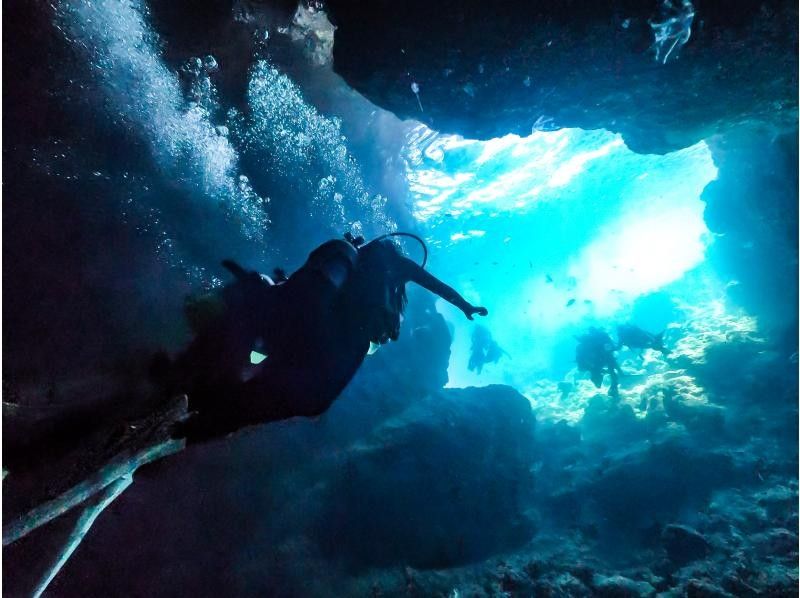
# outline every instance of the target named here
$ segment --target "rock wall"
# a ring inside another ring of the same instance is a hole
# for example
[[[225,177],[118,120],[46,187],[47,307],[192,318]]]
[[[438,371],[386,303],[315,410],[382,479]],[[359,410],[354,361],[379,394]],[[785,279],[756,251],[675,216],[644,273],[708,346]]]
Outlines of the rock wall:
[[[439,131],[483,139],[514,133],[525,136],[535,129],[574,127],[620,132],[631,149],[643,153],[663,153],[688,146],[747,121],[763,122],[781,130],[796,121],[797,93],[797,6],[783,1],[721,3],[710,0],[684,4],[683,13],[694,11],[685,46],[678,26],[665,46],[656,51],[654,25],[680,15],[679,3],[649,1],[493,3],[491,7],[476,0],[429,3],[422,0],[401,3],[385,0],[367,3],[331,0],[328,7],[337,26],[334,50],[334,67],[348,83],[371,101],[403,118],[414,118]]]
[[[396,571],[400,565],[423,567],[458,565],[515,549],[525,543],[534,532],[525,511],[532,484],[531,470],[534,418],[527,400],[509,387],[498,386],[479,389],[443,390],[415,398],[396,414],[374,428],[368,416],[355,422],[362,424],[357,440],[328,432],[348,427],[349,411],[330,412],[319,423],[301,419],[263,427],[229,440],[195,448],[137,474],[136,483],[106,511],[51,588],[58,595],[145,595],[157,588],[165,594],[218,595],[350,595],[341,588],[350,575],[381,565]],[[52,553],[53,539],[62,533],[63,521],[59,520],[4,550],[4,573],[8,595],[24,595]]]
[[[329,483],[323,498],[317,533],[324,551],[331,560],[345,559],[350,566],[363,568],[403,563],[412,567],[443,568],[488,557],[524,545],[534,530],[523,514],[532,488],[532,447],[534,420],[528,400],[509,387],[491,386],[483,388],[451,389],[437,391],[379,427],[345,454],[341,473]]]
[[[196,447],[138,474],[135,484],[104,514],[52,586],[58,595],[148,594],[155,587],[167,594],[348,596],[359,595],[502,595],[636,596],[641,595],[794,595],[797,582],[797,450],[789,448],[797,437],[796,368],[787,355],[757,336],[751,320],[698,318],[684,325],[669,357],[626,355],[619,401],[597,392],[588,380],[579,380],[562,395],[555,383],[541,388],[583,408],[575,421],[535,420],[528,401],[508,386],[437,390],[444,378],[449,338],[440,317],[414,296],[407,324],[435,331],[430,338],[404,333],[397,347],[409,352],[428,350],[415,377],[369,360],[343,396],[319,420],[296,420],[257,427],[228,439]],[[24,595],[61,524],[57,523],[4,550],[4,573],[9,595]]]
[[[798,245],[798,153],[797,130],[776,135],[768,129],[761,127],[743,127],[724,135],[712,138],[709,142],[719,173],[718,178],[707,186],[702,197],[706,204],[705,221],[716,237],[710,249],[710,258],[718,272],[728,276],[730,297],[757,316],[766,330],[796,336]]]

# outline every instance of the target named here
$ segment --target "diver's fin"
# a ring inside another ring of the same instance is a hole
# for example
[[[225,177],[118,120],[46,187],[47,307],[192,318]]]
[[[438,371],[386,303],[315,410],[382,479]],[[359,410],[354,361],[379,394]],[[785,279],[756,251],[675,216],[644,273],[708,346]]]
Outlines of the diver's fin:
[[[248,276],[249,272],[240,265],[232,260],[226,259],[221,262],[224,267],[236,278],[240,280],[244,279]]]
[[[198,415],[198,411],[186,411],[172,423],[168,430],[169,435],[171,440],[186,440],[195,425]]]

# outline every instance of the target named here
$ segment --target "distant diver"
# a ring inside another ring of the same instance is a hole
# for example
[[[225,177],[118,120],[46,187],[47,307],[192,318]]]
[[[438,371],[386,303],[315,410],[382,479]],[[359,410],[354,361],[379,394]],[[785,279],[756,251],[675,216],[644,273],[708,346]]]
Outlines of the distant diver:
[[[664,331],[654,335],[633,324],[623,324],[617,326],[617,336],[618,340],[617,349],[621,349],[624,346],[634,350],[652,349],[661,353],[666,356],[670,350],[664,347],[663,340]]]
[[[424,270],[428,250],[420,238],[406,233],[390,233],[365,244],[362,237],[329,240],[312,251],[304,265],[290,276],[276,271],[276,279],[245,269],[231,261],[222,262],[236,280],[215,293],[187,304],[187,317],[196,335],[192,343],[173,363],[161,358],[160,377],[167,393],[186,392],[192,416],[177,428],[175,435],[195,442],[225,435],[246,426],[300,416],[313,417],[324,413],[347,385],[374,344],[383,344],[399,338],[401,319],[407,300],[405,285],[413,281],[459,308],[470,321],[476,313],[486,317],[488,309],[470,304],[458,292]],[[423,246],[426,255],[421,266],[404,256],[391,237],[402,235],[415,237]],[[256,363],[249,358],[254,350],[266,357]]]
[[[579,370],[589,372],[591,380],[597,388],[601,388],[605,374],[609,375],[611,382],[608,395],[615,398],[619,398],[618,376],[621,371],[615,357],[614,353],[616,346],[609,335],[603,330],[592,326],[586,333],[576,337],[578,344],[576,348],[576,362]]]
[[[473,331],[471,339],[471,351],[468,366],[469,371],[476,371],[480,375],[485,364],[492,363],[496,363],[504,356],[509,356],[507,352],[500,347],[497,342],[493,339],[489,330],[481,325],[476,325]]]

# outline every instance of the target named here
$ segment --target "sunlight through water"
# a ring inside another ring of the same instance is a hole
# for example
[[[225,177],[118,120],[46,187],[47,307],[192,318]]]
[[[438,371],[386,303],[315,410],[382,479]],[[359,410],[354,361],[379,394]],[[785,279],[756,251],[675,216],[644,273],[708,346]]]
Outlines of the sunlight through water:
[[[685,273],[702,267],[706,248],[712,239],[704,221],[701,193],[717,172],[705,142],[668,155],[641,155],[628,150],[620,136],[609,132],[568,129],[552,132],[537,131],[525,138],[511,135],[487,141],[466,140],[458,136],[440,135],[420,125],[411,136],[406,149],[407,172],[415,213],[432,247],[431,270],[464,291],[470,301],[489,307],[491,316],[481,322],[510,356],[488,367],[479,375],[466,369],[473,325],[447,304],[438,306],[455,333],[449,371],[451,386],[481,385],[498,382],[523,384],[545,368],[571,367],[572,349],[563,349],[564,341],[592,324],[611,329],[629,313],[636,299],[669,286],[676,299],[685,300],[696,291],[697,276],[681,286]]]

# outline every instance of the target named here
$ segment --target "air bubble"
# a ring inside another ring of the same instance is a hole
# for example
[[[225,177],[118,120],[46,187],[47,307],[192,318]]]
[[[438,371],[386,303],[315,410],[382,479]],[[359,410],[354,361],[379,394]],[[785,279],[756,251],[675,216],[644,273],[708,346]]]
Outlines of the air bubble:
[[[215,58],[211,55],[207,55],[203,60],[203,67],[207,73],[213,73],[218,71],[219,67],[217,62]]]

